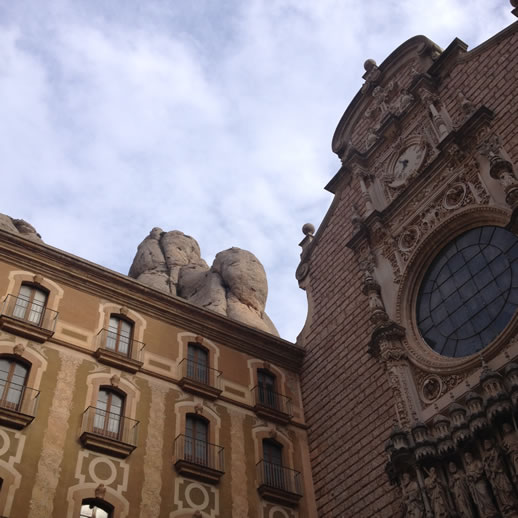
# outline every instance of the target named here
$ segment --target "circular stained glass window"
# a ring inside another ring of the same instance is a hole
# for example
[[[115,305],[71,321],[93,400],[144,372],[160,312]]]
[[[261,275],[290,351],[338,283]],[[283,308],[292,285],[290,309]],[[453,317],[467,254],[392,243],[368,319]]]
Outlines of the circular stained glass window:
[[[459,236],[446,246],[436,257],[427,272],[421,284],[417,302],[417,320],[419,331],[429,346],[441,355],[452,357],[462,357],[478,352],[488,345],[507,325],[518,307],[518,237],[509,231],[499,227],[485,226],[468,231]]]

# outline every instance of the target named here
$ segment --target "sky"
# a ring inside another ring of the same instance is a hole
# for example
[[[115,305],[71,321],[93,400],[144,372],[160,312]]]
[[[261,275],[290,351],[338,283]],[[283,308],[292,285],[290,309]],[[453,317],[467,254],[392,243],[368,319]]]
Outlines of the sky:
[[[49,244],[126,275],[139,244],[153,227],[181,231],[197,239],[204,259],[211,264],[216,253],[234,246],[253,252],[266,268],[269,285],[267,312],[283,337],[293,342],[305,323],[307,308],[305,293],[299,289],[294,274],[299,259],[302,224],[312,222],[317,228],[333,198],[324,188],[341,164],[331,150],[331,139],[339,119],[362,84],[363,62],[370,57],[380,64],[396,47],[414,35],[424,34],[444,49],[456,36],[473,48],[515,20],[507,0],[189,0],[0,0],[0,157],[3,172],[1,213],[29,221]]]

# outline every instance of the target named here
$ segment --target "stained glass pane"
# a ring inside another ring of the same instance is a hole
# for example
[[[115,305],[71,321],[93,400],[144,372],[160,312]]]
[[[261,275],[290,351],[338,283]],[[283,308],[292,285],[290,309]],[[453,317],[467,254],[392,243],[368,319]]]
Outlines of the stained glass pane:
[[[440,354],[452,357],[461,357],[476,353],[488,345],[505,328],[518,307],[518,237],[504,228],[488,226],[470,230],[459,236],[442,250],[435,259],[423,279],[417,303],[417,319],[419,330],[430,347]]]

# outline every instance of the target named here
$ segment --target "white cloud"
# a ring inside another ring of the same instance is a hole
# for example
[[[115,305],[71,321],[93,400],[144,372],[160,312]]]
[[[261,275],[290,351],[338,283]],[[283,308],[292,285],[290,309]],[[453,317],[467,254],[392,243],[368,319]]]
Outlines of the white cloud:
[[[4,173],[2,212],[29,220],[41,232],[47,243],[125,273],[139,244],[152,227],[177,228],[196,237],[208,262],[219,251],[234,245],[253,251],[267,268],[270,288],[268,311],[284,337],[294,339],[304,323],[306,310],[305,294],[298,289],[294,276],[303,222],[320,223],[332,197],[322,189],[340,165],[330,151],[331,136],[340,117],[362,82],[363,60],[371,57],[381,62],[393,49],[415,34],[425,34],[444,48],[456,35],[474,46],[513,21],[509,7],[496,0],[386,1],[321,0],[179,1],[50,1],[29,0],[5,4],[0,21],[0,148]]]

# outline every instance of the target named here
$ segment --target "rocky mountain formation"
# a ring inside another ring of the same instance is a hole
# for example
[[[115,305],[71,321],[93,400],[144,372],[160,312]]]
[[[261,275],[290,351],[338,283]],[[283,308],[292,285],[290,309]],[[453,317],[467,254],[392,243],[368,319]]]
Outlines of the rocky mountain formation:
[[[211,310],[251,326],[278,336],[277,330],[265,312],[268,287],[265,271],[262,265],[252,253],[235,247],[218,253],[211,267],[201,258],[199,245],[195,239],[176,230],[165,232],[159,228],[154,228],[139,246],[128,275],[151,287],[183,298],[195,304]]]
[[[201,258],[200,247],[195,239],[176,230],[167,232],[155,227],[139,246],[128,275],[133,278],[153,288],[185,299],[192,303],[211,310],[261,330],[278,336],[277,330],[265,311],[268,288],[265,270],[257,258],[250,252],[234,247],[217,254],[211,267]],[[0,228],[23,236],[32,240],[42,242],[41,236],[32,225],[22,219],[15,219],[0,213]]]

